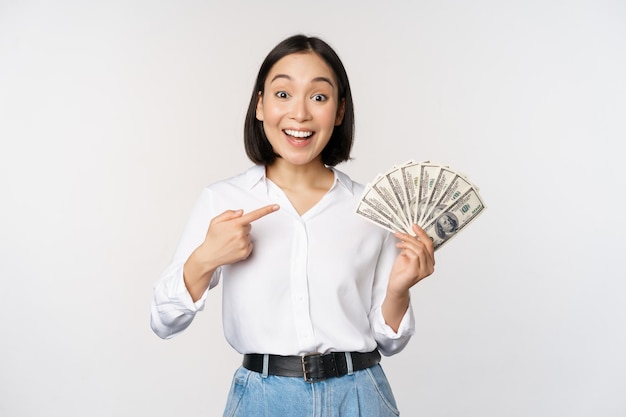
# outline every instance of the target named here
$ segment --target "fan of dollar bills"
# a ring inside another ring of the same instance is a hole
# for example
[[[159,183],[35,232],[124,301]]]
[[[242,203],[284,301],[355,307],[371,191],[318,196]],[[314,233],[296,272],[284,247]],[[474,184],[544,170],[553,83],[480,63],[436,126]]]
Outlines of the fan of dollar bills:
[[[399,166],[395,166],[385,173],[377,176],[372,183],[367,185],[356,209],[356,213],[370,221],[393,232],[399,231],[414,235],[410,225],[417,224],[433,239],[435,251],[456,235],[484,211],[486,207],[476,187],[463,175],[447,166],[425,162],[417,163],[410,161]]]

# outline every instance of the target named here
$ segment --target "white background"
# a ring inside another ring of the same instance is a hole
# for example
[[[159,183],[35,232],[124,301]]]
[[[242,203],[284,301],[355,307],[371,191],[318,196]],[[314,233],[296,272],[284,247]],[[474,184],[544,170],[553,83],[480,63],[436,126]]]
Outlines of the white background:
[[[269,50],[284,37],[300,32],[323,37],[338,51],[350,75],[356,108],[357,134],[352,162],[338,166],[361,183],[407,158],[445,163],[467,174],[480,188],[489,210],[438,253],[436,273],[413,289],[418,332],[405,351],[383,362],[404,416],[535,417],[626,416],[625,204],[622,142],[626,139],[626,3],[622,1],[558,1],[512,0],[378,2],[356,1],[166,1],[162,0],[58,1],[0,0],[0,415],[10,417],[221,416],[232,373],[241,359],[222,339],[219,290],[211,293],[208,307],[185,333],[170,341],[159,340],[148,327],[152,285],[169,262],[192,205],[205,185],[248,168],[242,142],[243,119],[258,67]]]

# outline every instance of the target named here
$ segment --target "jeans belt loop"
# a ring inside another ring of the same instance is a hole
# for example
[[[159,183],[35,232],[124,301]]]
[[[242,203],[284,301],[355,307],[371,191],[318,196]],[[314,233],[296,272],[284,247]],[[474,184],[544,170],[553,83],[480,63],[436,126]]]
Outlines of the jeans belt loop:
[[[263,357],[263,367],[262,376],[263,378],[267,378],[269,373],[269,354],[264,354]]]
[[[345,352],[345,356],[346,360],[348,375],[353,375],[354,371],[353,368],[353,364],[352,359],[351,352]]]

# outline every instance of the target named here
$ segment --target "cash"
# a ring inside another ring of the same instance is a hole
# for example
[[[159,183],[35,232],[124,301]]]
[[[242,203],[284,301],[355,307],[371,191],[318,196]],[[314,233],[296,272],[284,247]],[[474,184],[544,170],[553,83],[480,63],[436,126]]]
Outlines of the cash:
[[[466,176],[444,165],[431,163],[427,161],[418,163],[409,160],[403,164],[393,167],[386,172],[378,175],[371,183],[367,184],[356,208],[356,213],[371,222],[393,232],[402,232],[414,235],[411,225],[416,224],[422,228],[433,241],[435,250],[439,249],[479,216],[486,208],[477,188]]]

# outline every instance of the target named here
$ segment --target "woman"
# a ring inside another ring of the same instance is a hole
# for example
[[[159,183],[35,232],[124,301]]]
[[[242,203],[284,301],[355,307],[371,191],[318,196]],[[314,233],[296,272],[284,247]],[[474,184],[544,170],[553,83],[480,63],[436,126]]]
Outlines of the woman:
[[[416,225],[412,226],[416,237],[401,233],[391,234],[353,214],[363,188],[333,166],[350,158],[354,126],[353,105],[347,74],[337,54],[321,39],[297,35],[284,40],[269,53],[259,71],[245,122],[244,140],[247,154],[256,165],[237,176],[205,187],[194,209],[170,267],[155,286],[151,326],[160,337],[169,338],[185,329],[204,305],[208,289],[223,281],[223,329],[230,345],[244,355],[242,367],[236,370],[224,416],[382,416],[398,414],[395,401],[379,362],[379,351],[388,356],[405,348],[414,328],[409,289],[434,271],[434,253],[431,239]]]

